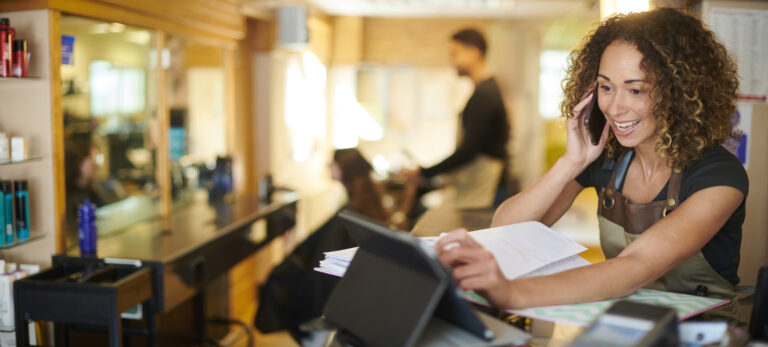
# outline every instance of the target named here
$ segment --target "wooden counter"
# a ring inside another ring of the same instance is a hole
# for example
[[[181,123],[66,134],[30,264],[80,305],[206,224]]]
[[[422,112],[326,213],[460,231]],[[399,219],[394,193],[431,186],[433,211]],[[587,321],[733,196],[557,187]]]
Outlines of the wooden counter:
[[[158,299],[158,312],[168,312],[183,302],[193,297],[209,283],[226,273],[229,269],[267,244],[276,237],[293,227],[295,223],[297,196],[292,193],[277,194],[271,203],[260,201],[256,195],[240,196],[229,202],[210,204],[205,201],[198,201],[178,210],[167,220],[159,219],[140,223],[124,231],[101,237],[98,243],[98,258],[124,258],[156,263],[162,274],[162,282],[154,284],[162,287],[163,296]],[[76,256],[80,253],[77,248],[68,250],[67,255]],[[256,223],[262,220],[266,223]]]

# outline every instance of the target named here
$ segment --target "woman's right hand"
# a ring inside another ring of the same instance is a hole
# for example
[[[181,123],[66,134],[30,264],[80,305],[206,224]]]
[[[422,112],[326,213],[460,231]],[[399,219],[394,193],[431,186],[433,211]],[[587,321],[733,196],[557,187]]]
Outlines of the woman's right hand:
[[[579,103],[574,107],[572,116],[567,118],[566,123],[567,136],[566,147],[566,154],[561,158],[566,160],[580,172],[600,156],[607,142],[609,125],[607,121],[604,128],[598,145],[593,145],[590,138],[589,132],[584,124],[585,120],[589,115],[589,105],[592,99],[592,94],[598,91],[594,89],[590,92],[585,94]]]

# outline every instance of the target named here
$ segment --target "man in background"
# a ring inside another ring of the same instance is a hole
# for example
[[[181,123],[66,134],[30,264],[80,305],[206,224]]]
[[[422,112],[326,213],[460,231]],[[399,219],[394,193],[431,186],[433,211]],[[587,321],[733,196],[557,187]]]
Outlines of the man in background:
[[[450,184],[456,187],[456,207],[462,209],[493,207],[498,189],[505,186],[507,147],[510,129],[506,111],[498,84],[489,71],[485,62],[487,43],[482,33],[474,29],[464,29],[457,32],[451,37],[450,48],[450,58],[459,75],[469,77],[476,87],[460,115],[460,125],[457,148],[454,153],[437,164],[427,168],[418,168],[406,174],[413,180],[429,179],[438,175],[446,175]]]

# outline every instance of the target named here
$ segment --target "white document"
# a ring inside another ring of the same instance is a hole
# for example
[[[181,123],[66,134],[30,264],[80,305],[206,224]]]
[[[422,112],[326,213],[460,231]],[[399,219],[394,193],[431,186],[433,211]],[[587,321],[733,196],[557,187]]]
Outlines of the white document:
[[[476,240],[493,253],[505,277],[509,279],[514,279],[550,264],[578,254],[587,249],[569,238],[538,222],[525,222],[475,231],[470,233]]]
[[[587,249],[569,238],[538,222],[525,222],[516,224],[470,232],[471,236],[493,253],[504,276],[509,279],[547,275],[590,264],[577,255]],[[325,253],[325,258],[315,270],[337,276],[343,276],[357,249],[357,247]],[[435,243],[438,237],[419,238],[425,243],[431,246]]]
[[[592,264],[578,255],[573,255],[540,268],[533,271],[520,276],[522,278],[527,277],[531,277],[544,276],[553,274],[584,266]]]

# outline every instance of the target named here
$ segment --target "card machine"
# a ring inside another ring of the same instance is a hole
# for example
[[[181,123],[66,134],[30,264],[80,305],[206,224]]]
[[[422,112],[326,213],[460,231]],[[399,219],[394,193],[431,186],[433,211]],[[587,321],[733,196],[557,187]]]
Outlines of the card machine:
[[[574,347],[598,347],[602,346],[623,347],[657,347],[678,346],[679,342],[678,333],[678,321],[676,312],[673,308],[628,301],[618,301],[611,306],[581,335],[569,346]]]

